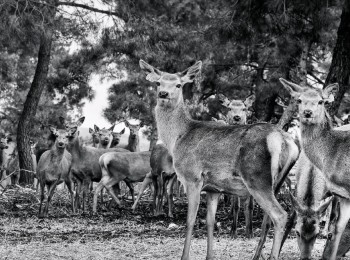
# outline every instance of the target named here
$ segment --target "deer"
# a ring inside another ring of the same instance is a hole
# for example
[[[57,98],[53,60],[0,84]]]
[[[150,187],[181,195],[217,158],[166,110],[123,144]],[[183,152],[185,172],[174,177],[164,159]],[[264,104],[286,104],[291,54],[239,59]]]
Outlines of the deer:
[[[247,124],[248,109],[252,106],[255,100],[255,95],[253,94],[248,96],[245,100],[229,100],[227,97],[219,96],[223,106],[227,107],[229,110],[226,117],[227,122],[231,125],[243,125]],[[254,204],[253,197],[250,195],[246,197],[231,196],[231,208],[230,212],[233,217],[233,221],[231,227],[231,237],[237,238],[237,224],[240,206],[240,199],[244,200],[244,209],[246,229],[245,233],[247,238],[253,238],[253,231],[252,220]]]
[[[110,148],[113,148],[117,146],[120,142],[121,137],[125,132],[125,128],[124,128],[119,132],[112,132],[112,142]]]
[[[301,125],[302,148],[304,149],[306,155],[309,159],[322,173],[329,191],[339,197],[339,216],[336,221],[333,230],[329,233],[322,258],[325,259],[335,260],[337,256],[337,251],[342,234],[350,217],[350,180],[347,176],[348,172],[347,162],[350,162],[350,155],[346,152],[350,144],[350,133],[334,130],[332,121],[326,109],[327,105],[334,101],[334,96],[337,92],[339,88],[337,83],[330,84],[323,89],[306,88],[299,85],[280,78],[282,84],[298,102],[298,112],[300,117]]]
[[[43,218],[48,216],[48,210],[50,202],[54,194],[57,185],[63,182],[65,182],[71,197],[72,209],[73,213],[75,213],[74,201],[74,197],[72,177],[70,172],[72,157],[70,153],[66,149],[68,142],[68,133],[66,130],[58,129],[52,126],[49,126],[50,131],[56,138],[55,142],[51,149],[43,153],[39,160],[37,170],[37,177],[39,181],[41,190],[39,213],[39,218]],[[42,209],[43,202],[45,197],[45,188],[46,186],[48,194],[44,209]]]
[[[119,152],[109,152],[101,155],[99,159],[99,164],[102,172],[102,176],[100,181],[96,188],[94,196],[93,205],[93,212],[96,213],[97,209],[97,196],[100,191],[105,187],[109,193],[118,205],[120,207],[122,207],[122,204],[114,192],[113,187],[121,181],[124,180],[128,183],[135,182],[142,182],[147,174],[151,169],[150,164],[150,160],[151,152],[146,151],[144,152],[123,153]],[[134,194],[131,195],[134,197]]]
[[[77,208],[80,201],[80,196],[82,193],[82,204],[83,212],[87,211],[86,210],[86,196],[88,191],[89,185],[92,181],[95,182],[100,182],[102,175],[101,169],[99,165],[99,159],[102,154],[113,151],[116,152],[129,152],[128,150],[121,148],[112,148],[106,149],[98,148],[87,146],[82,143],[79,138],[79,134],[78,127],[80,127],[84,121],[86,117],[80,117],[77,121],[70,123],[64,123],[65,127],[68,132],[68,141],[67,150],[71,153],[72,157],[72,161],[71,170],[73,178],[77,181],[77,190],[75,200],[75,207]]]
[[[135,211],[139,200],[147,186],[152,182],[154,186],[153,201],[153,206],[154,216],[157,216],[163,213],[163,199],[165,192],[167,193],[168,209],[168,216],[173,218],[173,186],[176,179],[175,171],[173,167],[173,162],[172,158],[164,144],[158,144],[152,149],[150,160],[151,172],[147,173],[146,177],[142,183],[139,193],[132,207],[132,210]]]
[[[121,147],[128,150],[132,152],[139,152],[140,150],[139,142],[140,142],[138,133],[141,127],[143,127],[143,123],[142,122],[139,124],[134,125],[129,123],[126,119],[124,122],[126,127],[128,127],[130,131],[129,137],[128,140],[128,144],[123,146],[119,146]]]
[[[0,188],[5,189],[10,183],[11,185],[11,180],[6,173],[6,171],[8,160],[8,156],[5,150],[8,149],[8,144],[10,140],[8,137],[1,137],[0,140],[0,174]]]
[[[115,126],[114,124],[109,128],[108,129],[104,128],[100,129],[97,125],[94,125],[94,129],[93,131],[90,127],[89,130],[90,134],[94,135],[93,136],[93,140],[95,137],[95,141],[93,143],[93,144],[97,144],[96,139],[98,140],[98,148],[102,148],[107,149],[105,148],[110,148],[113,140],[113,130]]]
[[[191,238],[199,205],[201,191],[205,191],[207,195],[207,259],[214,259],[213,240],[213,234],[216,210],[219,198],[222,192],[241,196],[248,191],[271,218],[274,224],[274,241],[271,253],[270,259],[278,259],[283,235],[283,230],[287,221],[287,214],[278,202],[275,196],[275,191],[279,189],[289,170],[294,164],[299,154],[298,148],[292,139],[281,130],[270,124],[262,123],[251,125],[228,126],[213,122],[196,121],[190,117],[183,98],[182,89],[185,84],[193,82],[194,78],[201,69],[202,63],[199,61],[184,71],[173,74],[161,71],[140,59],[139,66],[147,73],[146,80],[157,83],[157,102],[155,113],[160,139],[164,142],[172,157],[174,167],[177,177],[184,186],[188,197],[187,227],[185,241],[181,259],[188,260],[190,251]],[[280,168],[280,156],[283,149],[288,149],[287,155]]]

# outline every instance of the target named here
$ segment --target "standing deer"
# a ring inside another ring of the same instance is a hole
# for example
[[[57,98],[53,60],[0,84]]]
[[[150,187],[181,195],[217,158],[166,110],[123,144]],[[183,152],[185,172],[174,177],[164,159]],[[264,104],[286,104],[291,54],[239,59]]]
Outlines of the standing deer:
[[[329,233],[325,249],[323,253],[323,259],[335,260],[337,256],[337,251],[340,239],[343,232],[350,217],[350,178],[348,177],[349,169],[346,164],[350,161],[350,155],[346,152],[350,144],[350,133],[333,130],[332,120],[326,110],[325,105],[334,101],[334,95],[338,90],[338,84],[334,84],[328,85],[324,90],[305,88],[281,78],[280,81],[296,100],[298,104],[301,126],[302,146],[307,156],[316,167],[321,170],[326,181],[327,187],[332,193],[339,196],[339,216],[333,230]]]
[[[173,74],[162,72],[140,59],[140,66],[147,74],[146,79],[157,84],[157,103],[155,113],[160,138],[165,144],[173,158],[173,164],[178,178],[184,185],[188,200],[187,229],[185,243],[182,255],[182,260],[188,260],[192,234],[199,205],[200,195],[202,190],[207,192],[207,228],[208,232],[207,249],[207,259],[214,259],[213,244],[213,231],[219,195],[223,192],[233,195],[240,195],[247,190],[269,215],[274,224],[274,240],[270,259],[278,259],[284,228],[287,221],[287,214],[278,202],[275,196],[275,191],[279,189],[286,175],[295,162],[299,154],[298,148],[289,136],[271,124],[260,124],[241,126],[227,126],[213,122],[202,122],[193,120],[189,115],[184,103],[182,91],[183,85],[193,81],[196,75],[200,71],[202,62],[199,62],[182,72]],[[288,149],[282,165],[280,165],[280,157],[283,149]],[[242,193],[238,192],[239,185],[241,188]]]
[[[127,128],[128,127],[130,131],[130,132],[128,140],[128,144],[120,147],[128,150],[132,152],[139,152],[140,150],[140,146],[139,142],[140,142],[138,133],[141,127],[143,127],[143,123],[142,122],[139,124],[134,125],[129,123],[126,119],[124,122]]]
[[[89,185],[92,181],[95,182],[100,182],[102,174],[101,169],[99,165],[99,159],[102,154],[113,151],[118,152],[128,152],[130,151],[120,148],[113,148],[105,149],[86,146],[80,142],[78,129],[84,121],[85,117],[80,117],[76,122],[70,123],[65,123],[65,127],[68,132],[68,143],[67,150],[71,153],[72,157],[72,162],[71,169],[72,175],[77,182],[77,189],[75,203],[76,207],[78,206],[80,199],[81,192],[83,197],[83,210],[85,213],[86,207],[86,199]]]
[[[57,185],[63,182],[65,182],[71,196],[71,200],[73,212],[75,214],[74,199],[73,185],[72,178],[70,172],[71,162],[72,158],[66,149],[68,142],[68,132],[65,130],[57,129],[51,126],[49,128],[52,134],[56,136],[55,144],[53,145],[51,149],[43,153],[38,163],[37,172],[37,176],[40,184],[41,192],[39,212],[39,218],[47,217],[49,204],[55,191]],[[48,194],[47,199],[44,210],[42,210],[42,205],[44,200],[45,186],[47,187]]]
[[[132,207],[132,210],[135,211],[137,204],[143,193],[148,184],[153,182],[154,188],[153,201],[153,205],[154,215],[157,216],[163,212],[163,199],[165,192],[167,193],[168,209],[168,216],[173,218],[173,186],[176,179],[175,171],[173,167],[173,162],[172,158],[167,149],[163,144],[157,144],[153,149],[151,153],[150,161],[151,171],[146,176],[139,191],[137,198]]]
[[[244,201],[244,209],[246,229],[246,234],[245,232],[247,238],[253,238],[253,227],[252,222],[254,203],[253,198],[251,195],[244,197],[231,196],[231,213],[233,217],[233,221],[231,227],[231,236],[237,238],[237,224],[240,206],[240,200],[243,199]],[[249,95],[244,101],[240,100],[230,100],[226,97],[222,99],[223,105],[229,109],[226,118],[230,125],[243,125],[247,124],[247,118],[248,110],[253,104],[255,100],[255,95]]]
[[[97,186],[94,196],[93,209],[94,214],[97,208],[97,196],[100,191],[105,188],[120,207],[122,206],[113,189],[113,187],[121,181],[126,179],[126,183],[137,182],[142,182],[147,174],[151,169],[150,164],[150,160],[151,152],[148,151],[144,152],[125,153],[117,152],[109,152],[102,155],[99,159],[99,164],[101,168],[102,174],[101,180]]]

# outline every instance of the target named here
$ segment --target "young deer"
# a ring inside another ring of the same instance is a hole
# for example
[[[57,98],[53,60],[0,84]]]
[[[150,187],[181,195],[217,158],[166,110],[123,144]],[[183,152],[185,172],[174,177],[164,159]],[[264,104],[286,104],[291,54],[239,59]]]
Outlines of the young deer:
[[[68,143],[68,132],[65,130],[57,129],[53,126],[49,126],[50,130],[52,134],[56,136],[56,140],[54,144],[51,149],[43,153],[38,163],[37,172],[37,177],[39,181],[41,190],[40,204],[39,211],[39,218],[47,217],[49,204],[55,191],[56,186],[63,182],[65,182],[71,196],[71,201],[72,205],[73,213],[75,213],[74,201],[73,184],[70,172],[71,163],[72,159],[71,154],[67,152],[66,148]],[[42,206],[45,196],[45,185],[47,188],[48,194],[47,199],[44,210],[42,210]]]
[[[335,260],[337,256],[337,251],[340,239],[343,232],[350,217],[350,180],[348,177],[349,170],[347,164],[350,160],[350,155],[346,152],[350,144],[350,133],[334,130],[331,119],[324,106],[328,103],[333,102],[334,98],[334,93],[338,92],[338,84],[333,84],[329,85],[323,90],[317,89],[305,88],[281,78],[280,80],[285,87],[297,101],[299,109],[299,114],[301,122],[301,126],[302,146],[306,155],[315,166],[320,169],[326,181],[327,187],[332,193],[340,196],[340,212],[334,230],[329,233],[325,249],[323,253],[323,259]]]
[[[96,189],[94,196],[93,209],[94,214],[97,208],[97,196],[100,190],[101,190],[105,187],[117,204],[121,207],[121,203],[117,197],[113,189],[112,190],[113,186],[117,185],[120,181],[124,180],[128,183],[135,182],[142,182],[147,174],[151,169],[150,164],[150,160],[151,152],[134,152],[133,153],[109,152],[102,155],[99,159],[99,163],[102,173],[102,177]],[[134,197],[134,194],[131,195]]]
[[[151,153],[150,161],[150,165],[152,170],[146,176],[139,191],[137,198],[132,207],[132,210],[135,211],[137,204],[143,193],[148,184],[153,182],[154,188],[153,201],[153,205],[154,215],[157,216],[163,212],[163,199],[165,192],[167,193],[168,209],[168,216],[173,218],[173,186],[176,179],[175,171],[173,167],[173,162],[172,158],[167,149],[163,144],[157,144],[153,149]]]
[[[246,229],[246,238],[253,238],[253,227],[252,222],[254,203],[253,198],[251,195],[244,197],[231,196],[231,213],[233,220],[231,227],[231,237],[237,237],[237,224],[240,207],[240,200],[244,200],[244,209]],[[230,125],[246,125],[247,123],[248,110],[253,104],[255,100],[255,95],[249,95],[244,101],[240,100],[230,100],[226,97],[220,100],[224,103],[222,103],[225,107],[229,108],[226,118]]]
[[[223,192],[233,195],[244,195],[237,192],[237,187],[242,187],[241,192],[248,191],[271,218],[274,224],[274,241],[270,259],[278,259],[284,228],[287,221],[287,214],[278,202],[274,194],[280,187],[289,170],[293,165],[299,154],[298,148],[289,136],[277,128],[269,124],[259,124],[243,126],[227,126],[213,122],[202,122],[191,119],[184,103],[182,92],[183,85],[193,81],[195,76],[201,70],[201,61],[180,73],[172,74],[163,72],[140,60],[140,66],[147,74],[146,79],[152,82],[156,82],[158,86],[157,93],[156,119],[160,138],[165,144],[173,158],[173,164],[178,178],[184,185],[188,199],[187,230],[182,260],[188,260],[192,234],[199,205],[200,195],[202,190],[207,192],[207,227],[208,231],[207,252],[207,259],[213,259],[213,231],[219,195]],[[288,149],[282,165],[280,165],[280,156],[283,149]]]
[[[113,151],[116,152],[128,152],[130,151],[120,148],[111,148],[107,149],[97,148],[86,146],[82,144],[79,138],[79,133],[77,130],[81,125],[84,121],[85,117],[82,117],[75,122],[68,124],[67,122],[65,125],[69,137],[67,149],[72,155],[72,164],[71,169],[72,175],[77,182],[77,189],[75,203],[76,207],[78,206],[80,198],[81,192],[83,196],[83,210],[85,213],[86,207],[86,199],[89,186],[90,182],[100,182],[102,174],[101,169],[99,165],[99,159],[102,154]]]
[[[138,133],[141,127],[143,127],[143,123],[142,122],[139,124],[134,125],[129,123],[126,119],[124,122],[127,128],[128,127],[130,131],[130,132],[128,140],[128,144],[120,147],[128,150],[132,152],[139,152],[140,150],[139,142],[140,142]]]

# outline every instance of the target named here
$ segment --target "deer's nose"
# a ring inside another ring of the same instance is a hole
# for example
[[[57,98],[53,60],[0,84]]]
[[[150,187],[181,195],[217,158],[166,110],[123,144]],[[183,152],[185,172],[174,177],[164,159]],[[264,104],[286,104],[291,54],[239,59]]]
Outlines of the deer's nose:
[[[304,112],[303,112],[305,117],[308,118],[310,118],[312,116],[313,112],[310,110],[304,110]]]
[[[236,121],[240,121],[241,117],[237,115],[232,118]]]
[[[62,147],[63,145],[64,147],[64,143],[63,142],[59,142],[58,145]]]
[[[161,98],[167,98],[169,94],[169,93],[165,91],[161,91],[158,93],[158,97]]]

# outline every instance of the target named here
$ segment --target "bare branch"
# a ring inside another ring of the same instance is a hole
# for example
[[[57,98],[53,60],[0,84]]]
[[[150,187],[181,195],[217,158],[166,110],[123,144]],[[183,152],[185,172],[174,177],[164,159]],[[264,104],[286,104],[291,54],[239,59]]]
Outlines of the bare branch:
[[[59,2],[57,3],[58,7],[60,5],[71,6],[81,8],[95,12],[101,13],[109,15],[118,16],[118,13],[106,10],[103,10],[86,5],[72,2]]]

